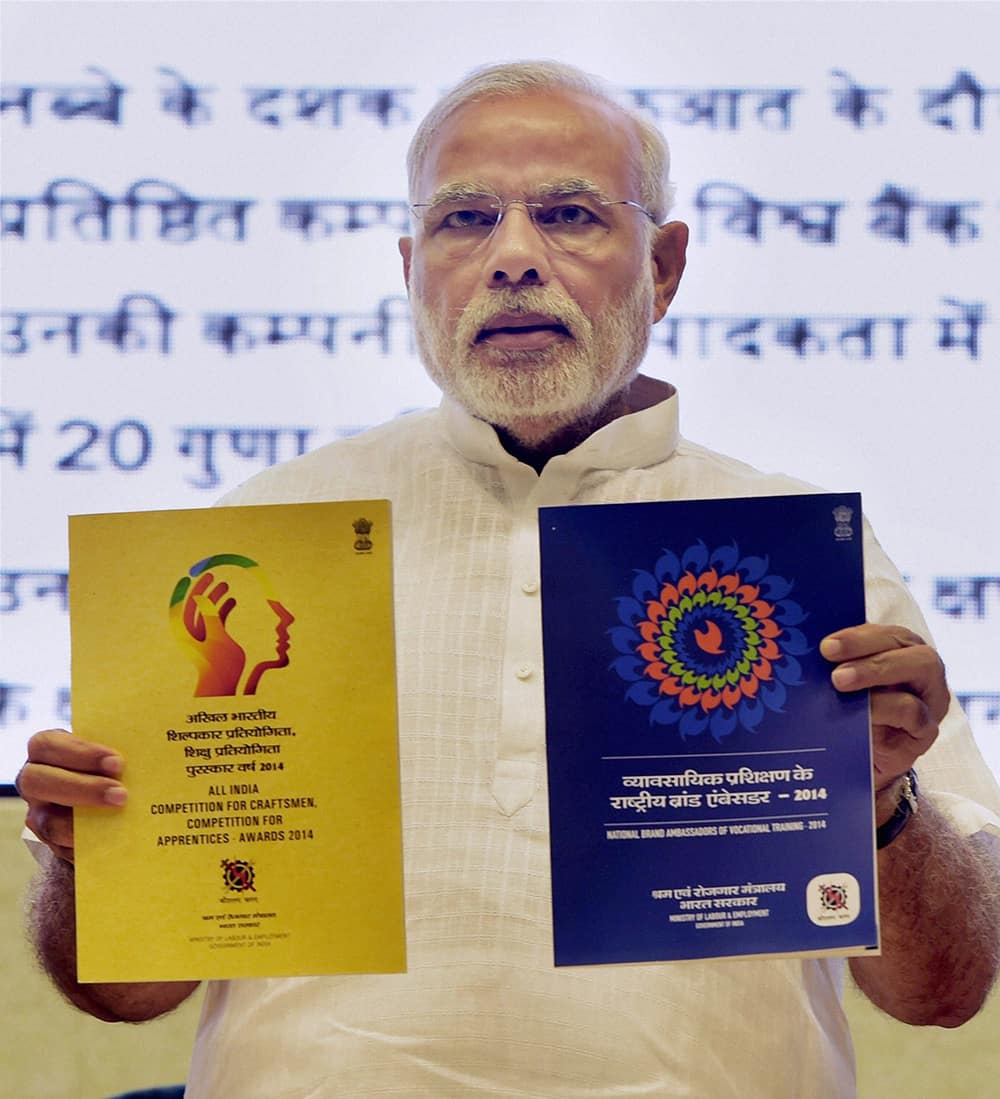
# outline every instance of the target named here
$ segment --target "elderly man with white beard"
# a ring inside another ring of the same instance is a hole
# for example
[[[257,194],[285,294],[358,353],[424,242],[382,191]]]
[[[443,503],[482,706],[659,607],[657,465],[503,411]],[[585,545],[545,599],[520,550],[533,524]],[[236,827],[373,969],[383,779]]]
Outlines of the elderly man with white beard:
[[[413,414],[262,473],[225,499],[231,505],[388,497],[394,514],[401,758],[409,970],[406,974],[209,982],[187,1092],[188,1099],[351,1096],[696,1096],[705,1099],[845,1099],[856,1094],[850,1037],[840,1001],[844,962],[828,958],[553,968],[545,793],[537,509],[541,505],[769,495],[810,490],[787,476],[765,475],[680,437],[675,390],[638,373],[652,325],[667,313],[683,271],[688,229],[670,220],[667,147],[654,127],[620,106],[598,81],[564,65],[524,62],[477,71],[434,107],[410,145],[409,178],[415,233],[399,242],[421,356],[444,395],[440,409]],[[977,1012],[992,985],[999,962],[997,800],[917,610],[898,575],[866,528],[868,621],[824,639],[821,647],[838,690],[871,688],[877,826],[897,816],[911,766],[921,773],[920,808],[879,852],[883,956],[851,959],[852,977],[878,1006],[907,1023],[958,1026]],[[103,1020],[142,1020],[174,1008],[197,984],[80,985],[74,975],[71,807],[123,805],[122,759],[115,748],[51,729],[34,735],[19,781],[31,828],[50,848],[32,919],[37,950],[70,1001]]]

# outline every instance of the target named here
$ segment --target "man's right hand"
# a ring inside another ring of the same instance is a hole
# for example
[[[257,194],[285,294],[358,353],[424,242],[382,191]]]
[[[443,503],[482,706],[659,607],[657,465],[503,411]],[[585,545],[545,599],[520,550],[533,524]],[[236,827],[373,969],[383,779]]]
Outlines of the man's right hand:
[[[15,781],[18,792],[27,803],[26,826],[61,859],[73,862],[73,827],[72,808],[80,806],[119,808],[127,802],[127,791],[120,781],[124,766],[123,756],[110,747],[83,740],[64,730],[46,730],[33,734],[28,743],[28,756]]]
[[[62,994],[77,1007],[104,1021],[146,1021],[173,1009],[194,991],[198,981],[94,984],[80,984],[77,979],[75,923],[72,808],[79,807],[121,807],[127,801],[127,792],[120,780],[125,765],[122,756],[112,748],[79,738],[64,730],[44,730],[29,738],[28,758],[17,777],[16,788],[29,805],[25,823],[61,861],[48,860],[34,896],[29,919],[29,932],[40,960]]]

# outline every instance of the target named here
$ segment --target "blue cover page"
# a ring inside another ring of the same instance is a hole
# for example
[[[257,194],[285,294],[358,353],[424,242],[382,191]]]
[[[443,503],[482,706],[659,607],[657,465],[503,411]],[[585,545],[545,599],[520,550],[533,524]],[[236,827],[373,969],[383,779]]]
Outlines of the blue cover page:
[[[827,633],[864,622],[861,498],[856,494],[814,494],[775,497],[556,507],[539,509],[555,960],[557,966],[775,954],[861,953],[878,947],[872,778],[867,691],[843,696],[830,683],[831,666],[818,651]]]

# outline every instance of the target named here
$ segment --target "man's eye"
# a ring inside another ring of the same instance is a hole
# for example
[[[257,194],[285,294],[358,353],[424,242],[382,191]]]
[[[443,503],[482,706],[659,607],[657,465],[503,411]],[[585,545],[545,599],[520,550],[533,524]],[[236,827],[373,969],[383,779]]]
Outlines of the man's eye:
[[[459,209],[447,213],[440,219],[439,228],[445,229],[460,230],[491,228],[496,223],[497,215],[496,210]]]
[[[574,228],[588,227],[599,223],[594,213],[585,207],[578,204],[562,204],[547,209],[540,218],[544,224],[555,227]]]

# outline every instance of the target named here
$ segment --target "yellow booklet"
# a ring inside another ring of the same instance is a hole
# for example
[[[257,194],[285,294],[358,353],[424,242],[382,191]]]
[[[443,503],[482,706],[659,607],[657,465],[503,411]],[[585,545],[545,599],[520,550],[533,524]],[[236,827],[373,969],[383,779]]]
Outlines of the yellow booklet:
[[[401,825],[396,708],[390,513],[388,501],[343,502],[79,516],[70,518],[70,589],[74,731],[122,751],[130,800],[123,810],[76,810],[75,825],[79,976],[85,983],[405,971]]]

